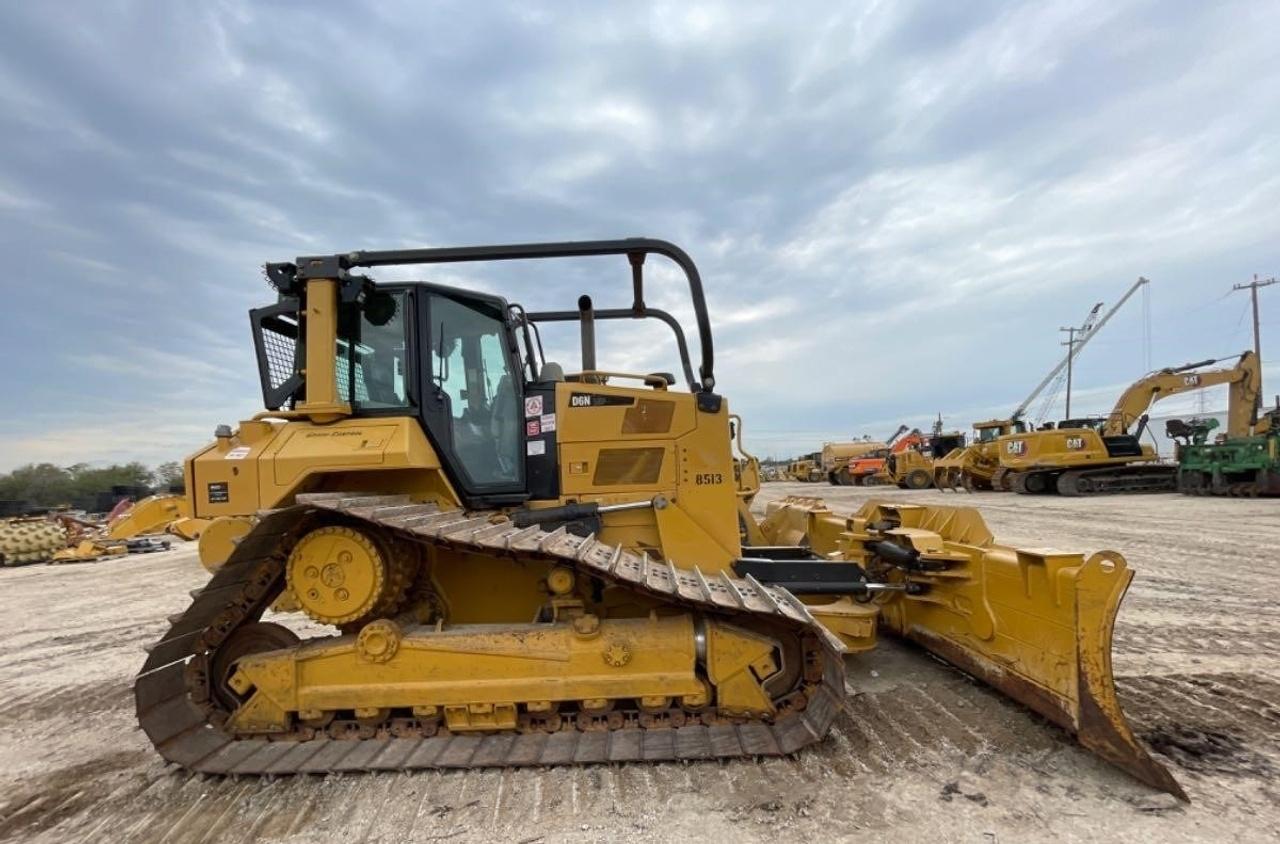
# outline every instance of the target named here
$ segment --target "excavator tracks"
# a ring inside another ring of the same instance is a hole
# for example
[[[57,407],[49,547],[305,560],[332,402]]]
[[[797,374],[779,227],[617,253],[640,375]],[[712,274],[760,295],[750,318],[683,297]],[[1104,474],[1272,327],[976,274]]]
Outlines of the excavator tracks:
[[[837,713],[844,689],[843,646],[786,590],[723,574],[704,574],[559,529],[515,526],[498,512],[445,511],[401,497],[327,493],[298,496],[296,506],[266,512],[230,557],[150,651],[133,687],[139,724],[164,759],[191,770],[211,774],[277,775],[324,772],[521,766],[786,755],[823,738]],[[219,646],[237,631],[256,623],[284,586],[284,561],[302,523],[327,513],[382,528],[411,541],[486,554],[541,559],[684,608],[747,626],[761,622],[793,631],[803,643],[806,665],[792,689],[778,697],[779,713],[773,720],[700,723],[693,719],[681,726],[630,717],[609,720],[608,728],[581,730],[572,718],[556,731],[461,733],[416,730],[395,719],[333,738],[326,731],[302,731],[280,740],[236,737],[219,728],[226,715],[209,700],[208,667]]]
[[[997,477],[1008,481],[1008,489],[1019,494],[1056,494],[1069,497],[1118,494],[1140,494],[1176,491],[1176,467],[1162,465],[1138,466],[1103,467],[1083,470],[1027,471],[1015,472],[1001,469],[1005,474]]]

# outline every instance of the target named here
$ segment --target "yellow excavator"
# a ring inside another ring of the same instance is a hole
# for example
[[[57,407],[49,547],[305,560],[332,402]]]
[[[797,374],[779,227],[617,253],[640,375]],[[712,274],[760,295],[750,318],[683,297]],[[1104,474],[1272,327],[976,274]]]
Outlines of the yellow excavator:
[[[998,438],[1026,432],[1029,428],[1024,418],[1037,398],[1045,394],[1044,407],[1051,404],[1063,382],[1071,359],[1079,355],[1087,345],[1138,290],[1150,282],[1140,276],[1105,314],[1101,313],[1103,302],[1096,303],[1088,313],[1068,354],[1051,369],[1007,418],[995,419],[974,423],[974,434],[968,446],[960,446],[933,463],[934,485],[941,490],[1005,490],[1001,468],[1001,457],[997,442]]]
[[[1212,359],[1151,372],[1125,390],[1106,419],[1067,419],[1050,429],[1003,436],[998,439],[1000,467],[993,482],[1024,494],[1055,493],[1070,496],[1174,491],[1176,487],[1177,465],[1161,462],[1153,446],[1139,442],[1148,422],[1147,412],[1153,404],[1170,396],[1223,384],[1229,385],[1228,436],[1246,436],[1256,420],[1257,399],[1262,387],[1259,360],[1251,350],[1240,354],[1235,365],[1226,368],[1203,369],[1221,361]]]
[[[1112,624],[1133,572],[1116,552],[1083,554],[999,546],[973,509],[868,503],[855,515],[837,515],[812,498],[780,501],[757,523],[735,482],[728,402],[716,391],[710,317],[696,265],[683,250],[663,240],[628,240],[338,253],[266,265],[279,300],[250,314],[266,410],[217,434],[185,463],[192,516],[212,520],[201,538],[202,554],[223,553],[216,572],[149,651],[134,687],[139,724],[163,758],[195,772],[240,775],[696,759],[789,754],[824,738],[847,696],[843,654],[872,649],[880,629],[910,639],[1059,724],[1092,751],[1155,787],[1186,796],[1132,734],[1116,699],[1110,664]],[[596,257],[625,258],[630,268],[630,305],[600,310],[584,295],[573,310],[532,311],[494,295],[425,282],[376,283],[361,268]],[[632,319],[656,319],[673,328],[685,390],[671,373],[618,373],[596,365],[596,324]],[[644,265],[655,256],[671,261],[689,284],[700,355],[696,375],[680,322],[644,302]],[[578,322],[582,368],[570,373],[541,354],[540,325]],[[297,598],[300,615],[262,616],[287,589]]]

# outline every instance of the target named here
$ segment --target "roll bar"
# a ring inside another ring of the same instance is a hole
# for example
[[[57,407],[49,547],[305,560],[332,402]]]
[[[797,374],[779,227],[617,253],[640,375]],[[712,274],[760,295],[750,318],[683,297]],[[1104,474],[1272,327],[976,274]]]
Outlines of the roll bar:
[[[406,265],[495,261],[614,255],[626,255],[632,268],[633,298],[630,313],[636,317],[654,316],[667,322],[666,315],[646,308],[643,295],[643,263],[648,254],[665,256],[682,269],[688,282],[697,326],[701,356],[699,385],[703,393],[711,393],[715,385],[713,370],[714,354],[709,317],[700,275],[690,256],[679,247],[664,240],[648,238],[610,240],[369,251],[357,251],[327,256],[298,257],[295,272],[290,272],[281,264],[267,265],[268,276],[282,294],[296,294],[291,282],[327,278],[338,279],[343,299],[350,301],[359,297],[369,279],[349,274],[352,268]]]

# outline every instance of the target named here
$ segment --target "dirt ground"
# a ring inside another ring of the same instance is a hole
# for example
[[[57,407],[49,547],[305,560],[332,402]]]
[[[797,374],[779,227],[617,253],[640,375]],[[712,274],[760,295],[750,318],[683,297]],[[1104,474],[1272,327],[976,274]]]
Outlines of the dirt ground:
[[[1080,749],[1062,731],[916,649],[888,642],[874,654],[850,659],[847,705],[827,741],[790,759],[569,768],[368,774],[233,780],[191,775],[162,763],[135,726],[129,685],[150,643],[206,578],[191,548],[99,563],[0,569],[0,841],[509,841],[858,840],[1026,841],[1272,840],[1280,821],[1280,572],[1280,502],[1153,495],[1089,500],[891,491],[878,497],[978,505],[1001,542],[1089,551],[1110,548],[1123,552],[1138,574],[1116,626],[1114,661],[1121,697],[1133,725],[1192,796],[1188,806],[1153,792]],[[823,495],[838,509],[854,509],[869,491],[789,483],[767,484],[758,503],[794,492]]]

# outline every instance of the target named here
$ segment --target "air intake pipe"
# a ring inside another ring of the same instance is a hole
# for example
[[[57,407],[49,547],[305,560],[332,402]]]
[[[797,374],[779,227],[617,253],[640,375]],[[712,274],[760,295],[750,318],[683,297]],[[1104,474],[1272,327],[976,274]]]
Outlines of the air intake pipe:
[[[597,368],[596,361],[595,321],[593,303],[591,297],[587,295],[583,295],[578,298],[581,344],[582,368],[583,372],[592,371]]]

